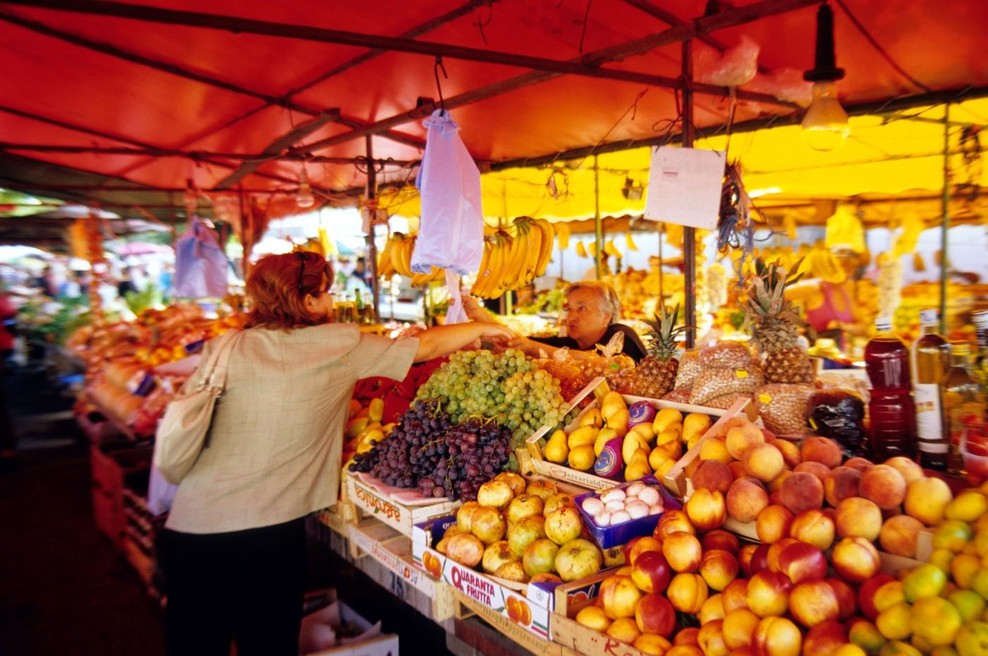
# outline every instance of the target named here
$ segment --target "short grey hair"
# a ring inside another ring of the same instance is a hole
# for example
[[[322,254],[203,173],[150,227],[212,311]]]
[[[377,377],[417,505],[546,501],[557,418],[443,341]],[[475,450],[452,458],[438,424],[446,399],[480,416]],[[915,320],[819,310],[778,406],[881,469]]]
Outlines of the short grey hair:
[[[599,305],[604,312],[608,312],[612,315],[610,322],[612,324],[621,318],[621,305],[620,300],[615,290],[612,285],[604,281],[596,280],[590,280],[586,281],[581,281],[570,284],[565,291],[565,295],[567,299],[571,292],[582,289],[586,289],[592,291],[598,299]]]

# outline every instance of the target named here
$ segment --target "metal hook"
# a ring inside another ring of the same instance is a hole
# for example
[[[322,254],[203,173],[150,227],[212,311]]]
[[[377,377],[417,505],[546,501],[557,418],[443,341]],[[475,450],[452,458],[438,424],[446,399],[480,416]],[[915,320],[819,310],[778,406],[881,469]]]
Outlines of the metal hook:
[[[439,76],[439,71],[441,68],[444,79],[448,79],[448,74],[445,68],[441,55],[437,55],[434,67],[434,72],[440,103],[440,115],[445,117],[447,113],[441,83]]]

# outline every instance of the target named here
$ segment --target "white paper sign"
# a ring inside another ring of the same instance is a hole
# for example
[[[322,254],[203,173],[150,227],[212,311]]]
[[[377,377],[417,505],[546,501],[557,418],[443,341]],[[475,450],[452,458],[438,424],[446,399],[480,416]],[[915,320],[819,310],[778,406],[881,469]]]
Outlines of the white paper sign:
[[[724,152],[718,151],[686,148],[658,147],[653,150],[646,198],[644,219],[666,222],[703,229],[715,229],[717,224],[726,157]]]

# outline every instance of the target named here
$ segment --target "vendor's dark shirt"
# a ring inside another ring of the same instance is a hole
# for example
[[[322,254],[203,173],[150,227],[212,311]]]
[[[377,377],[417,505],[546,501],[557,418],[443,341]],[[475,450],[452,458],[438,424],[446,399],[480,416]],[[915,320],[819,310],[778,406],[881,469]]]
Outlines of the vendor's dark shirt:
[[[622,353],[630,357],[637,363],[647,355],[647,349],[638,335],[631,327],[620,323],[610,324],[598,343],[605,346],[613,335],[619,332],[624,333],[624,341]],[[565,347],[577,350],[582,350],[579,345],[574,339],[567,337],[548,337],[544,338],[531,338],[535,341],[558,348]]]

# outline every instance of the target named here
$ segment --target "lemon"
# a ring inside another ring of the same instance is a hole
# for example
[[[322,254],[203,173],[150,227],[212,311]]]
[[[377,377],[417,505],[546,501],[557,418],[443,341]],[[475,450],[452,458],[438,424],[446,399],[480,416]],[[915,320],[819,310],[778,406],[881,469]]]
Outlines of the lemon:
[[[897,640],[893,640],[885,644],[879,652],[879,656],[922,656],[922,652],[908,643]]]
[[[984,656],[988,651],[988,623],[984,622],[969,622],[958,631],[954,645],[959,655],[960,656]]]
[[[956,590],[951,593],[948,598],[958,610],[963,621],[965,622],[975,620],[982,616],[986,607],[986,601],[973,590]]]
[[[961,588],[970,588],[972,580],[981,567],[981,560],[978,556],[964,553],[956,555],[950,563],[950,574],[953,581]]]
[[[883,636],[892,641],[905,640],[911,635],[911,616],[909,604],[903,602],[895,604],[887,608],[877,616],[875,624]],[[889,646],[886,644],[883,648],[883,652]]]
[[[956,519],[948,519],[939,524],[934,531],[933,536],[933,545],[934,549],[944,548],[949,550],[954,553],[960,553],[968,542],[974,535],[972,528],[966,522]]]

